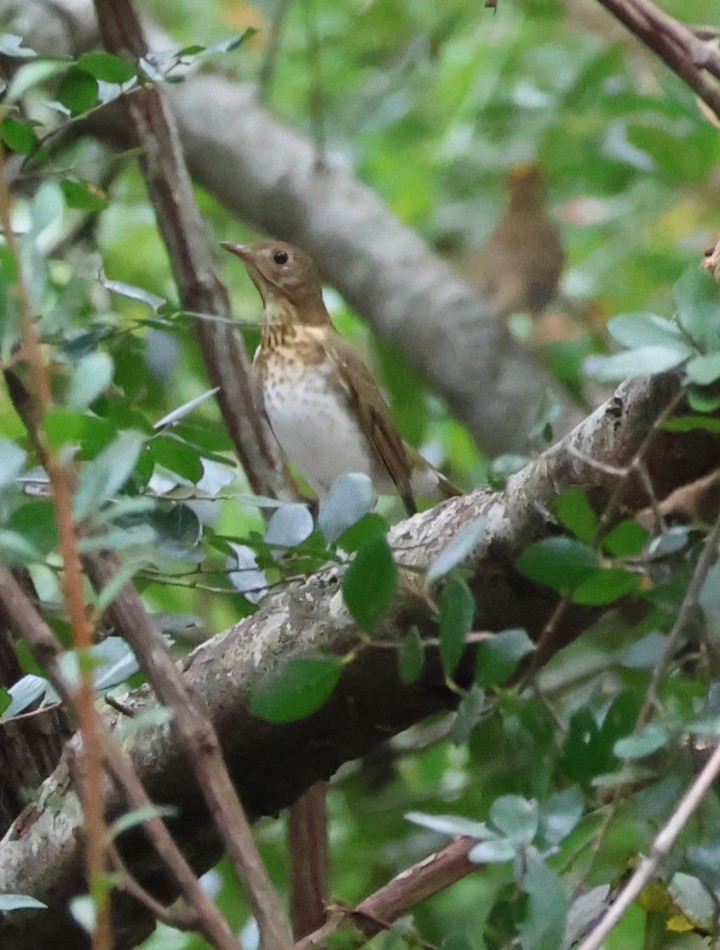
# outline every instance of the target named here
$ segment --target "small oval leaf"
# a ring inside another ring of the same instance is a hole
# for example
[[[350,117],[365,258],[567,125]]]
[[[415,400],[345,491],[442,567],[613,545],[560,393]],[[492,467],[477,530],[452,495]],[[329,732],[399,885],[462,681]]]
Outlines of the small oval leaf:
[[[295,548],[309,537],[313,530],[313,518],[306,505],[299,503],[284,504],[272,514],[263,538],[267,544],[285,548]]]
[[[318,524],[328,543],[332,543],[371,510],[375,501],[375,494],[371,479],[366,474],[358,472],[348,472],[335,479],[326,497],[320,502]]]
[[[427,584],[431,584],[445,575],[469,556],[477,546],[487,526],[487,519],[484,515],[462,527],[433,560],[428,569],[426,577]]]
[[[339,657],[328,656],[324,657],[300,657],[289,660],[276,672],[268,676],[260,685],[253,695],[250,706],[251,712],[258,717],[277,723],[296,721],[309,715],[322,706],[332,693],[344,667],[343,661]]]
[[[347,608],[360,626],[366,629],[372,628],[389,608],[397,589],[398,573],[391,551],[385,537],[378,535],[371,538],[361,546],[346,573],[343,582],[343,595]]]

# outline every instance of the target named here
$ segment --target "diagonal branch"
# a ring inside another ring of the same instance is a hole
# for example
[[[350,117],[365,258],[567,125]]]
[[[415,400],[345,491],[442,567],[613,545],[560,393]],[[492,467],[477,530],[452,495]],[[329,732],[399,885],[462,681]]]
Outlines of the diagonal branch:
[[[211,252],[209,235],[195,200],[174,118],[168,108],[163,89],[147,85],[124,99],[129,134],[140,149],[140,164],[163,238],[166,244],[183,306],[188,310],[230,316],[230,307],[226,289],[217,277],[215,255]],[[219,388],[218,398],[225,423],[252,488],[262,494],[288,496],[288,484],[274,441],[264,420],[254,409],[249,374],[250,368],[248,354],[233,327],[225,322],[197,320],[195,332],[210,380]],[[138,61],[148,53],[140,25],[129,3],[112,0],[97,0],[96,9],[106,49],[121,55],[128,54]]]
[[[710,45],[703,42],[686,26],[662,11],[649,0],[597,0],[674,71],[720,119],[720,87],[706,73],[720,79],[720,56]]]
[[[356,758],[429,714],[454,707],[458,695],[448,689],[435,649],[428,646],[424,670],[413,684],[402,683],[394,658],[394,648],[414,626],[429,640],[436,640],[435,618],[426,598],[411,594],[418,575],[410,569],[401,601],[380,625],[371,644],[346,612],[340,589],[344,567],[332,566],[266,600],[257,613],[197,648],[184,662],[184,684],[216,727],[233,781],[251,818],[278,813],[315,782],[329,778],[343,762]],[[504,493],[481,491],[448,502],[393,527],[388,538],[403,564],[422,572],[462,526],[484,514],[488,528],[467,564],[480,629],[494,630],[521,625],[536,640],[557,604],[557,595],[520,577],[513,562],[528,543],[557,531],[549,510],[550,499],[571,485],[585,485],[596,511],[602,511],[623,483],[614,518],[622,519],[648,505],[648,492],[641,478],[623,475],[658,417],[683,387],[680,373],[630,381],[571,434],[510,480]],[[22,940],[12,935],[13,950],[29,950],[51,937],[60,942],[66,930],[65,909],[78,864],[77,819],[70,804],[36,809],[31,822],[22,814],[0,845],[0,891],[34,894],[50,908],[35,918]],[[196,870],[207,869],[219,855],[220,843],[197,786],[190,780],[185,755],[169,728],[139,733],[129,749],[141,780],[153,800],[175,806],[179,814],[172,830]],[[356,658],[346,665],[336,690],[322,709],[300,721],[277,725],[256,718],[248,711],[252,692],[264,675],[284,660],[325,651]],[[649,448],[645,466],[657,499],[716,468],[720,439],[705,432],[675,433],[662,430]],[[571,606],[564,613],[544,651],[545,659],[581,634],[604,609]],[[142,840],[134,840],[123,855],[131,874],[139,867],[152,875],[153,859]],[[63,763],[41,791],[40,802],[63,800]],[[150,688],[141,687],[122,701],[137,713],[152,707],[156,701]],[[455,676],[466,685],[474,674],[474,653],[470,646]],[[0,944],[9,940],[8,922],[0,918]],[[108,709],[106,722],[116,729],[119,715]],[[110,795],[111,815],[123,803]]]

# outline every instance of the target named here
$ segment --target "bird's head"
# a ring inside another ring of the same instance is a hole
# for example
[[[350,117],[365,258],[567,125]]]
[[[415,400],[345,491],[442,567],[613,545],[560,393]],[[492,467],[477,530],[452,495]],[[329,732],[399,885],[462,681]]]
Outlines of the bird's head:
[[[253,282],[261,295],[266,311],[281,307],[286,308],[289,303],[302,322],[315,323],[325,322],[327,317],[322,298],[321,283],[318,271],[311,257],[301,249],[282,241],[261,241],[248,246],[225,241],[220,245],[237,256],[243,261]]]

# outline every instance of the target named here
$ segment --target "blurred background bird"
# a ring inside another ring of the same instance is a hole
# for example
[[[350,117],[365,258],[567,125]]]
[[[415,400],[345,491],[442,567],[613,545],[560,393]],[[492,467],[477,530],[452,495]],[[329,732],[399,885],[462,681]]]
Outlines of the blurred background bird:
[[[545,181],[537,163],[522,163],[513,167],[508,174],[509,203],[485,244],[468,255],[460,267],[460,272],[469,284],[482,291],[499,317],[507,317],[517,312],[538,316],[556,296],[565,260],[559,229],[546,210]]]

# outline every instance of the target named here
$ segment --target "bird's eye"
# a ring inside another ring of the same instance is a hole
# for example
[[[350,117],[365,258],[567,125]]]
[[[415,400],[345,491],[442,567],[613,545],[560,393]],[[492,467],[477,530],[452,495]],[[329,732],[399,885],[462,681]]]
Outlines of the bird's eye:
[[[289,260],[289,256],[287,252],[283,250],[276,250],[273,255],[273,258],[276,264],[282,265],[286,264]]]

